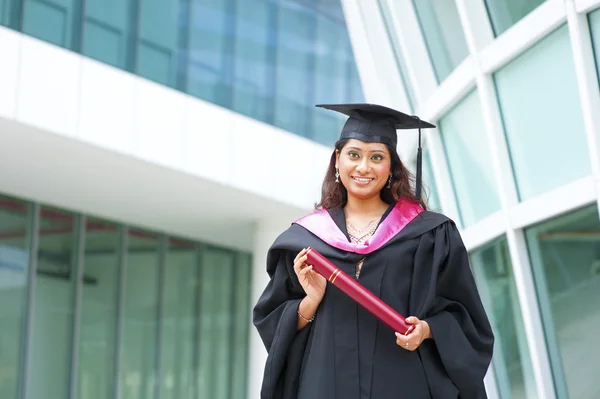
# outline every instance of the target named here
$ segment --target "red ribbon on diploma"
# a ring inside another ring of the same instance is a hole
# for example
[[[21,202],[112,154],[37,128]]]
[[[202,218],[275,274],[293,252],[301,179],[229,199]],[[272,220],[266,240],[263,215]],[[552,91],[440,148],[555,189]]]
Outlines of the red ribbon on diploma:
[[[405,318],[384,302],[357,282],[313,248],[308,248],[306,263],[313,266],[313,269],[342,291],[384,323],[397,332],[407,335],[414,329],[414,326],[406,322]]]

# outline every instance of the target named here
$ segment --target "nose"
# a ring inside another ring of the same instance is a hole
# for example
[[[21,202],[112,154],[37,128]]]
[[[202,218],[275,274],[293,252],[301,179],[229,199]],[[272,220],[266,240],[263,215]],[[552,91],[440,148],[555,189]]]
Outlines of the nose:
[[[368,164],[368,160],[365,158],[363,158],[358,164],[356,168],[357,172],[358,172],[361,174],[366,174],[368,171],[369,166]]]

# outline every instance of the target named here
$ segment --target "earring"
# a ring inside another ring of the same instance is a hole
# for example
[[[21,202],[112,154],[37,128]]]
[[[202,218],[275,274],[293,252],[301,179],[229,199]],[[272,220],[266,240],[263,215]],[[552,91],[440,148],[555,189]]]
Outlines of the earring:
[[[392,176],[390,175],[387,188],[391,188]]]
[[[336,179],[335,182],[338,183],[339,183],[339,171],[336,167],[336,171],[335,175]]]

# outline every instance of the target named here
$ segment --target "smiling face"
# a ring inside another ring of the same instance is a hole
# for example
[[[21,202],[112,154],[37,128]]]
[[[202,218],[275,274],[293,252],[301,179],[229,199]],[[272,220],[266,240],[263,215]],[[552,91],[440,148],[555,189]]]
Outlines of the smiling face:
[[[389,151],[386,145],[381,143],[369,143],[360,141],[355,139],[350,139],[341,150],[336,153],[336,166],[339,170],[341,182],[347,190],[349,196],[359,199],[367,199],[379,194],[382,188],[386,185],[391,174],[391,159]]]

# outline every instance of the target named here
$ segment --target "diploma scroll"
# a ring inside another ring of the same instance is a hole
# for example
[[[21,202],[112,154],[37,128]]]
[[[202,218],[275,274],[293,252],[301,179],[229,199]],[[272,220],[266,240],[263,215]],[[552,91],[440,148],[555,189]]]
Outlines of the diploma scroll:
[[[306,263],[313,266],[313,269],[342,291],[384,323],[397,332],[407,335],[413,330],[414,326],[406,322],[405,318],[380,299],[357,282],[313,248],[308,248]]]

